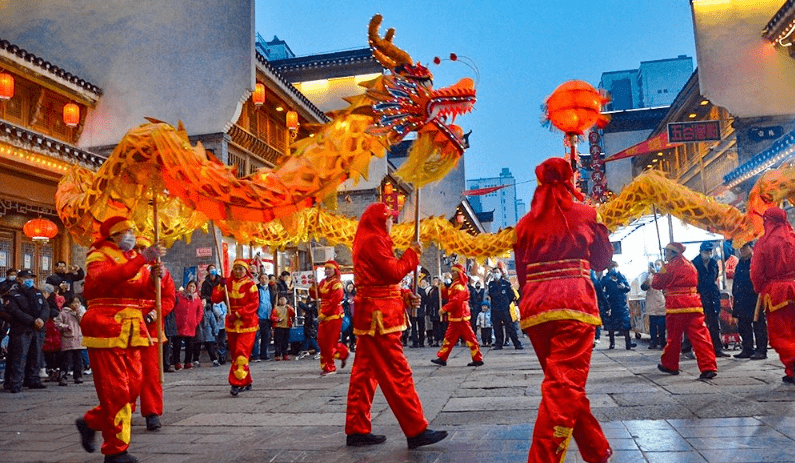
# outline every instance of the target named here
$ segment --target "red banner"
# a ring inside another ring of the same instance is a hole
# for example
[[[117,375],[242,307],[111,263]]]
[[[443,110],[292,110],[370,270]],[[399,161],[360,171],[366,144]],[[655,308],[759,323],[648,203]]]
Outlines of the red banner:
[[[603,162],[608,162],[632,157],[673,148],[674,144],[669,143],[667,131],[662,133],[606,158]]]
[[[464,191],[463,190],[462,195],[467,196],[485,195],[512,185],[510,184],[506,184],[504,185],[468,190]]]

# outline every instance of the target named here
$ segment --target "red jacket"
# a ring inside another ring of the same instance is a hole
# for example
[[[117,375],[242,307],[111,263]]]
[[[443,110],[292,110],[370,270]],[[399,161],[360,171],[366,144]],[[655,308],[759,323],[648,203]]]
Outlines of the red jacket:
[[[765,308],[771,312],[781,309],[790,304],[795,304],[795,234],[786,219],[786,214],[778,208],[772,208],[764,213],[766,219],[775,209],[782,216],[775,220],[765,220],[765,233],[759,239],[754,247],[754,254],[751,260],[750,274],[754,289],[762,300]]]
[[[84,337],[84,344],[90,348],[106,348],[138,346],[150,346],[152,343],[145,325],[143,315],[151,310],[155,292],[153,281],[143,269],[146,262],[143,256],[137,254],[133,251],[123,253],[114,242],[107,240],[90,249],[87,258],[87,267],[84,293],[87,303],[87,311],[80,324]]]
[[[386,230],[386,222],[389,212],[385,204],[375,203],[368,207],[361,217],[353,243],[353,251],[354,279],[357,291],[355,299],[355,309],[353,323],[355,335],[370,335],[385,334],[405,330],[407,325],[406,314],[399,284],[404,276],[416,269],[419,260],[417,253],[411,248],[406,250],[400,259],[395,258],[393,251],[393,243]]]
[[[274,307],[271,313],[271,319],[273,323],[273,328],[288,328],[292,327],[292,320],[295,315],[295,309],[288,304],[283,306],[278,305]]]
[[[517,241],[514,247],[517,273],[522,290],[520,303],[521,325],[522,329],[550,321],[569,319],[595,325],[601,325],[594,286],[590,277],[590,268],[600,272],[609,265],[614,251],[609,241],[607,228],[597,221],[595,208],[573,202],[568,209],[561,208],[554,214],[541,213],[536,217],[531,213],[522,218],[516,226]]]
[[[666,310],[666,314],[689,313],[703,313],[703,309],[700,296],[697,291],[698,279],[698,271],[690,261],[679,254],[664,266],[662,270],[654,275],[652,282],[652,288],[664,291]]]
[[[248,275],[240,279],[228,278],[225,287],[219,285],[214,287],[212,295],[212,302],[215,303],[225,302],[224,289],[229,293],[229,307],[225,321],[225,328],[227,332],[234,332],[238,333],[251,332],[255,332],[259,330],[259,320],[257,312],[259,304],[259,291],[256,285]]]
[[[319,285],[319,289],[321,301],[320,312],[320,322],[333,320],[343,317],[344,311],[341,303],[344,298],[344,291],[342,283],[335,277],[323,279]]]
[[[458,280],[455,280],[449,288],[443,288],[442,293],[442,298],[448,301],[440,310],[448,314],[448,321],[452,322],[461,321],[466,321],[471,319],[471,314],[469,304],[469,292],[467,286],[463,284]]]
[[[174,307],[175,318],[177,331],[177,335],[191,337],[195,336],[197,327],[201,322],[203,315],[203,302],[195,291],[190,297],[184,294],[179,294],[176,298],[176,303]]]

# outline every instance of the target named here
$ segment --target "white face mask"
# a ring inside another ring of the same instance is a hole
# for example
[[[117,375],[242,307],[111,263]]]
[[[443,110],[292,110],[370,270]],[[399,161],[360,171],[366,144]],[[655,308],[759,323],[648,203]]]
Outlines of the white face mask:
[[[496,279],[500,279],[502,275],[501,272],[497,271],[495,272],[494,273],[494,278]]]
[[[10,275],[9,277],[8,275],[8,280],[11,281],[15,281],[17,277],[16,275]]]
[[[130,233],[125,233],[122,237],[117,244],[120,249],[125,252],[132,250],[135,245],[136,241],[136,236]]]
[[[446,285],[450,285],[452,282],[452,280],[448,278],[444,280],[444,282]]]

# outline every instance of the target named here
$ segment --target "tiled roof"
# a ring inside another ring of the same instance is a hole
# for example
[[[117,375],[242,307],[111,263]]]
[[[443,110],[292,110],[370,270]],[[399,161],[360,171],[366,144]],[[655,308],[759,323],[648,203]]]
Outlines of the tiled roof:
[[[336,52],[299,57],[272,61],[271,63],[275,68],[281,72],[302,70],[319,67],[342,66],[358,63],[372,62],[379,70],[380,67],[372,56],[372,51],[368,48],[358,49]]]
[[[260,53],[256,51],[256,60],[271,76],[273,78],[282,84],[283,88],[294,96],[298,101],[304,105],[306,109],[315,114],[315,115],[319,121],[324,123],[330,121],[328,117],[304,95],[282,76],[280,72]]]
[[[50,138],[46,136],[12,124],[5,121],[0,121],[0,140],[7,141],[11,144],[26,149],[31,149],[35,151],[48,154],[60,159],[71,162],[76,162],[98,168],[106,159],[98,155],[78,148],[63,142]]]
[[[59,79],[80,87],[98,96],[102,95],[102,90],[95,85],[37,56],[6,40],[0,40],[0,54],[6,54],[11,55],[23,60],[40,69],[55,79]]]

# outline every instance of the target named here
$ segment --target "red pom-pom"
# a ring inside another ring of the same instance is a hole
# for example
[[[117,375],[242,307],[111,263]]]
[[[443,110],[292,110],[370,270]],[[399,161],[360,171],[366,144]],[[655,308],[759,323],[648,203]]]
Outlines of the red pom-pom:
[[[451,53],[450,55],[450,59],[453,61],[456,61],[457,59],[457,55],[455,53]]]
[[[441,59],[438,57],[434,57],[433,62],[437,65],[439,65],[441,63]]]

